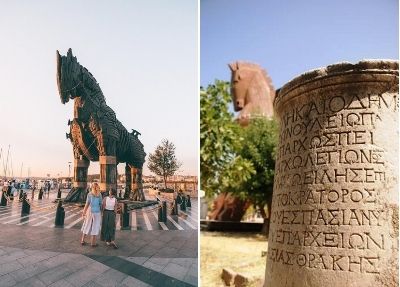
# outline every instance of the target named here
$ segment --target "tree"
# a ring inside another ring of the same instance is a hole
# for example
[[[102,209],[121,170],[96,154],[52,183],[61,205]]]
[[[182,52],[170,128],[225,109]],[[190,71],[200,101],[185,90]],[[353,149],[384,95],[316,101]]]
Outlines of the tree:
[[[278,142],[278,123],[273,119],[261,118],[257,118],[250,121],[250,124],[241,131],[244,139],[241,149],[238,151],[242,157],[250,162],[255,170],[246,181],[243,181],[240,187],[233,191],[236,194],[242,197],[248,198],[257,209],[259,209],[264,218],[270,218],[275,168],[275,164],[276,150]],[[265,204],[267,206],[268,216],[264,209]]]
[[[201,88],[200,93],[200,158],[201,188],[205,191],[208,196],[228,191],[248,178],[252,172],[254,172],[250,162],[243,159],[236,151],[241,146],[243,139],[240,134],[240,127],[234,120],[233,115],[229,110],[229,106],[232,100],[229,92],[230,88],[228,82],[216,80],[214,85],[210,85],[205,89]]]
[[[264,209],[265,204],[269,213],[271,209],[275,162],[275,152],[278,140],[278,126],[275,120],[263,118],[252,119],[247,127],[243,128],[235,122],[233,113],[229,112],[229,106],[231,102],[229,83],[216,80],[215,85],[208,86],[206,90],[201,89],[200,124],[201,151],[200,155],[201,177],[201,188],[205,190],[208,196],[216,194],[228,193],[254,205],[262,214],[264,218],[269,217]],[[247,205],[239,204],[238,209]]]
[[[148,166],[149,170],[158,175],[163,177],[164,181],[165,188],[167,188],[167,178],[174,175],[174,173],[180,168],[181,164],[177,159],[175,155],[175,145],[171,142],[166,139],[163,139],[161,144],[157,146],[155,152],[149,154],[148,162]]]

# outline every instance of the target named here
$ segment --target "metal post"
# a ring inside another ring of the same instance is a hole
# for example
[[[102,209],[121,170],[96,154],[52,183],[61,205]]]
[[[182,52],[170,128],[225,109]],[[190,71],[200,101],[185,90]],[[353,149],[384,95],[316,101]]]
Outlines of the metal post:
[[[186,197],[184,196],[182,196],[182,202],[180,206],[182,211],[186,211]]]
[[[64,206],[63,208],[62,203],[61,199],[58,203],[55,219],[55,226],[62,226],[64,225],[65,213]]]
[[[173,205],[172,212],[171,210],[171,215],[178,215],[178,204],[176,199],[175,198]]]
[[[162,203],[162,222],[166,223],[167,221],[167,203],[168,202],[164,201]]]
[[[163,222],[163,207],[160,203],[159,205],[158,214],[158,222]]]
[[[21,216],[28,215],[30,212],[30,205],[27,200],[26,195],[27,194],[24,194],[22,203]]]
[[[123,205],[123,209],[121,214],[120,215],[120,220],[121,230],[128,230],[130,229],[129,214],[128,207],[126,202],[124,202]]]
[[[7,206],[7,200],[5,196],[5,189],[3,188],[1,200],[0,205],[3,206]]]

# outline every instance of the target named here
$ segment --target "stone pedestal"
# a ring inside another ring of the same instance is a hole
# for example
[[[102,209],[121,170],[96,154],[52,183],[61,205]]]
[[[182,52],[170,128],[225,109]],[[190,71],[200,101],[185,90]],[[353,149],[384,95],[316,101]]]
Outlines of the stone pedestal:
[[[88,168],[91,162],[85,159],[75,159],[74,162],[74,178],[73,187],[77,189],[80,188],[86,190],[87,186],[87,182]]]
[[[100,190],[101,192],[105,192],[110,190],[110,188],[117,189],[117,178],[116,161],[116,157],[114,156],[101,156],[99,157],[100,169],[100,184],[99,182]]]
[[[362,286],[398,286],[398,93],[398,61],[363,61],[356,64],[342,63],[306,73],[294,79],[282,87],[274,102],[275,111],[280,123],[280,140],[277,157],[265,283],[265,287]]]

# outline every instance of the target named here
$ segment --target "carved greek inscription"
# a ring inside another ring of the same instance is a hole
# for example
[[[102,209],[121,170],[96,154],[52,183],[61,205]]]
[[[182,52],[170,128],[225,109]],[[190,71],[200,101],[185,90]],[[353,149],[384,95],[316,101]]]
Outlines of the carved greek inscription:
[[[294,192],[290,191],[282,193],[277,193],[275,198],[277,207],[294,206],[298,206],[312,204],[323,204],[346,203],[344,204],[353,203],[363,203],[364,205],[376,203],[379,193],[377,189],[371,188],[347,189],[341,188],[343,189],[324,189],[314,190],[310,189],[306,190],[302,190]]]
[[[391,219],[387,209],[382,203],[381,197],[386,191],[384,187],[389,179],[387,159],[387,150],[377,145],[376,126],[382,124],[384,118],[383,113],[397,111],[397,96],[385,93],[361,95],[355,94],[323,96],[314,96],[302,105],[293,104],[281,117],[280,143],[277,152],[276,172],[274,187],[274,197],[271,216],[271,231],[269,241],[271,245],[269,259],[277,263],[305,268],[376,274],[380,272],[380,253],[387,248],[390,237],[385,231],[385,226]]]
[[[367,209],[341,209],[337,208],[335,209],[313,209],[281,210],[273,211],[271,221],[272,223],[276,223],[282,225],[322,225],[353,226],[362,226],[366,225],[371,226],[381,226],[383,221],[387,219],[385,215],[386,214],[385,210]]]
[[[327,247],[341,249],[353,249],[364,250],[366,249],[375,251],[384,250],[385,246],[385,238],[383,233],[372,234],[371,232],[343,232],[321,231],[298,231],[279,229],[278,230],[272,231],[270,235],[274,243],[285,244],[290,246],[319,247]]]
[[[332,270],[337,271],[379,274],[379,262],[380,258],[379,255],[371,256],[350,255],[346,256],[343,255],[305,252],[302,253],[275,248],[271,248],[269,251],[268,260],[286,265],[293,265],[313,269]]]

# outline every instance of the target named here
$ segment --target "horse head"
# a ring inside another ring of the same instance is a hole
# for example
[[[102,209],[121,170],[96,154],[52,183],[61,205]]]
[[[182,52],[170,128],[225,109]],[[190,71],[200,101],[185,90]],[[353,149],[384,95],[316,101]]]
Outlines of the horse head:
[[[269,77],[265,71],[259,65],[243,62],[235,62],[228,65],[232,73],[231,76],[231,93],[235,111],[241,111],[241,112],[238,118],[239,122],[242,120],[247,121],[251,116],[255,116],[255,114],[260,114],[267,117],[272,117],[273,113],[272,105],[275,94],[275,90]]]
[[[90,98],[92,103],[97,105],[106,101],[100,87],[93,75],[83,66],[78,62],[76,57],[73,56],[71,48],[69,49],[66,56],[61,56],[57,50],[57,83],[61,101],[64,105],[69,99],[82,98],[80,99]]]
[[[56,53],[57,61],[57,81],[58,89],[62,104],[68,103],[69,99],[73,99],[79,97],[78,93],[80,85],[82,84],[81,73],[82,66],[78,63],[77,58],[72,55],[72,49],[69,49],[66,56],[61,56],[58,50]]]

